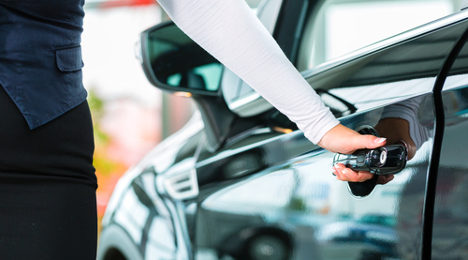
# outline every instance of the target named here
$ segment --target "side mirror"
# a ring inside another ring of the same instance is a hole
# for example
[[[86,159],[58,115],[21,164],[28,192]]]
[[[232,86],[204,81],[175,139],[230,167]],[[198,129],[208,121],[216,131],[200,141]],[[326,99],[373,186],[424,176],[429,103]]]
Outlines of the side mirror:
[[[139,57],[146,76],[150,83],[159,88],[171,92],[182,92],[197,95],[219,96],[218,91],[223,67],[218,61],[193,41],[172,22],[167,22],[155,26],[142,32],[140,42],[141,52]]]

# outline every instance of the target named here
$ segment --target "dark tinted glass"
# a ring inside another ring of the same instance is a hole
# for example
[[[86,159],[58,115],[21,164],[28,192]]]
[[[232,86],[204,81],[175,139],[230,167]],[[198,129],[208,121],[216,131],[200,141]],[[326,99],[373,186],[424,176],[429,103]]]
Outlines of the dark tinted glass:
[[[219,84],[222,69],[219,62],[195,43],[187,36],[175,25],[168,25],[149,32],[147,40],[147,53],[151,66],[154,77],[160,82],[177,88],[173,89],[178,91],[177,86],[181,88],[179,91],[183,91],[184,88],[213,91],[217,91]]]

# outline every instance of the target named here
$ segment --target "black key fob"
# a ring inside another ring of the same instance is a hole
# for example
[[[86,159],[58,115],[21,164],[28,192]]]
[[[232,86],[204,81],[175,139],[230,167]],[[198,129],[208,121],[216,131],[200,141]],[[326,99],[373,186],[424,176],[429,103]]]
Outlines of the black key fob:
[[[366,171],[378,175],[394,174],[400,172],[405,167],[407,159],[407,148],[402,144],[396,144],[372,149],[361,149],[350,155],[344,154],[336,153],[333,159],[333,166],[339,163],[341,163],[355,171]]]

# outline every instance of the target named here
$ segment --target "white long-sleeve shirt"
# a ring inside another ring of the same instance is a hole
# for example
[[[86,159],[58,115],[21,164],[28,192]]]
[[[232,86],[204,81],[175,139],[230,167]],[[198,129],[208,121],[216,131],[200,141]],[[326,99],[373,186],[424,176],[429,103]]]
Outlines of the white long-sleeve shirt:
[[[305,136],[314,143],[318,143],[327,131],[336,126],[339,122],[322,102],[320,98],[287,58],[271,35],[254,14],[244,0],[158,0],[159,3],[181,30],[253,88],[277,109],[298,125],[299,129],[304,132]]]

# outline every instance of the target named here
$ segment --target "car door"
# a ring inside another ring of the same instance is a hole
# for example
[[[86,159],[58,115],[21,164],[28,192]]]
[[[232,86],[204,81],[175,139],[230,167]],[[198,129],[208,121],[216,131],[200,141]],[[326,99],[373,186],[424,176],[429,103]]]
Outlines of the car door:
[[[432,222],[432,250],[430,251],[432,259],[468,259],[468,243],[465,238],[468,233],[468,193],[468,166],[466,158],[468,151],[467,125],[468,121],[468,55],[467,32],[459,41],[456,48],[448,61],[450,67],[445,71],[447,78],[440,85],[442,92],[440,97],[443,123],[439,124],[443,136],[440,140],[440,153],[436,155],[440,157],[440,163],[434,167],[437,175],[432,176],[430,188],[432,192],[430,199],[434,204],[434,213]]]
[[[300,131],[272,131],[271,127],[259,127],[238,135],[216,153],[201,151],[196,164],[199,187],[192,240],[197,259],[420,259],[423,251],[431,250],[424,235],[426,216],[432,210],[426,199],[428,182],[433,155],[439,148],[434,140],[438,140],[440,134],[435,127],[438,123],[433,90],[445,61],[468,26],[466,11],[361,49],[338,61],[320,66],[304,74],[309,83],[323,95],[324,102],[336,113],[342,124],[354,129],[373,127],[391,142],[403,140],[408,146],[410,154],[405,168],[389,184],[376,186],[366,183],[350,184],[336,180],[330,171],[334,154],[311,144]],[[356,187],[368,193],[353,193]]]

